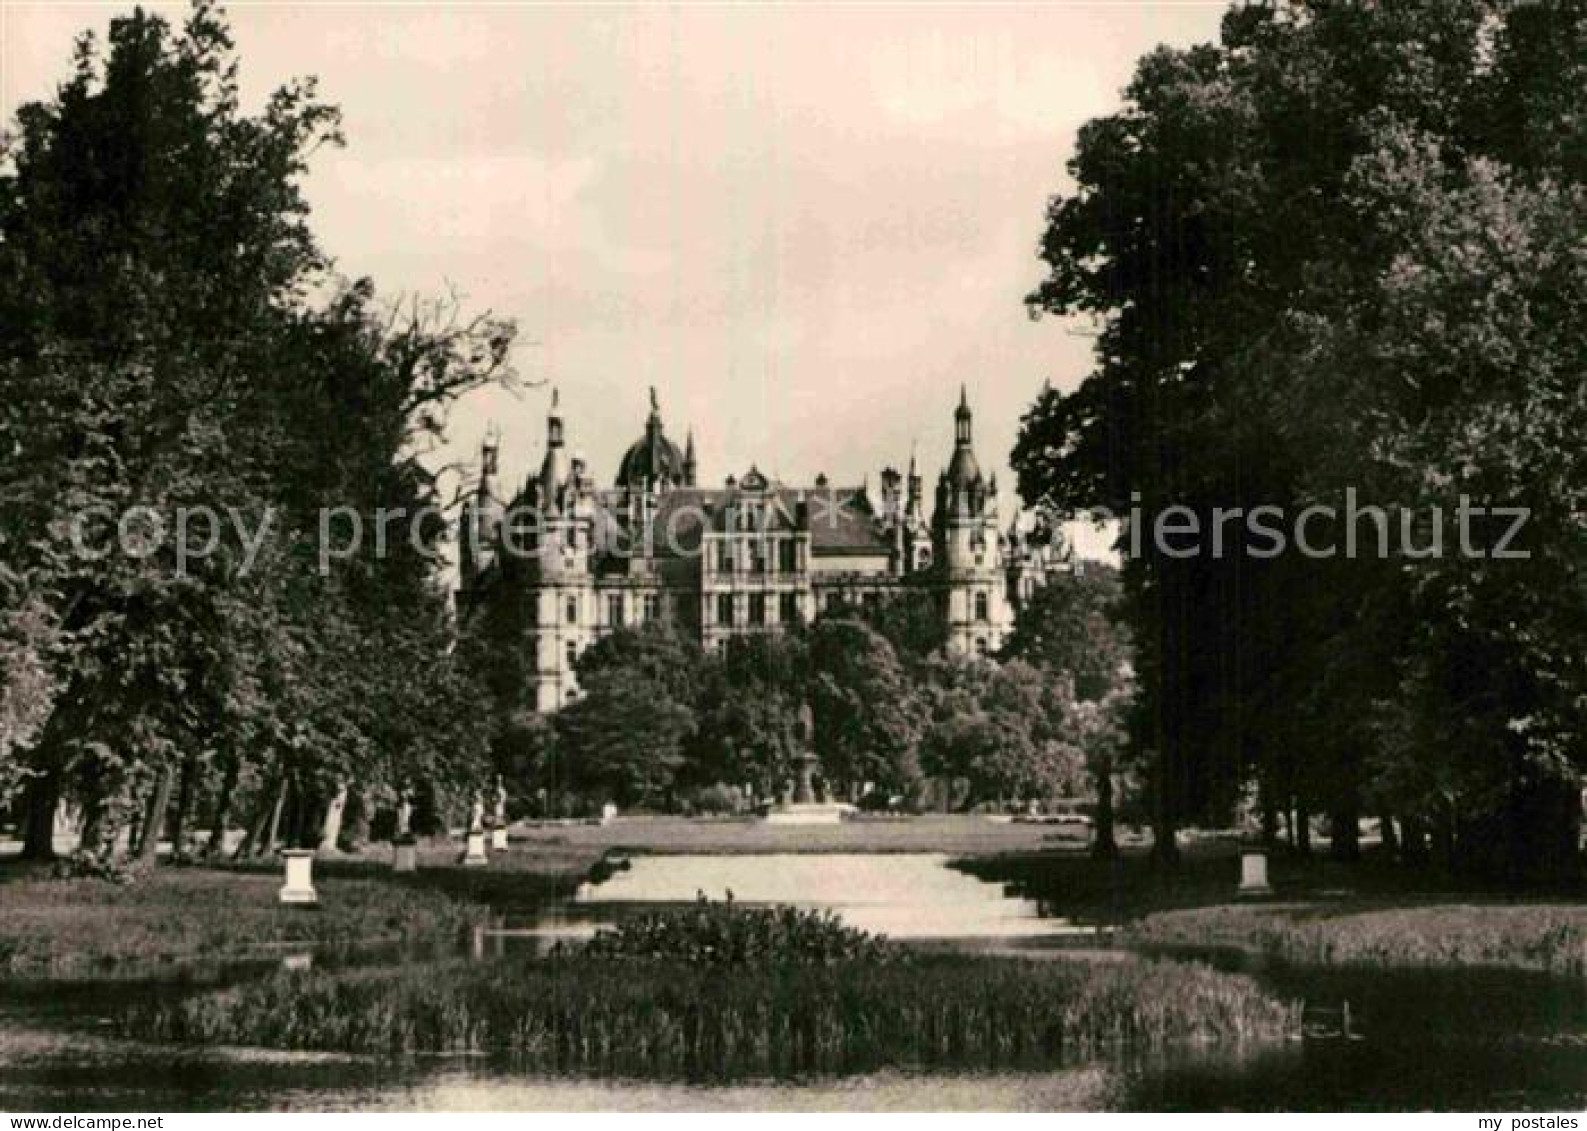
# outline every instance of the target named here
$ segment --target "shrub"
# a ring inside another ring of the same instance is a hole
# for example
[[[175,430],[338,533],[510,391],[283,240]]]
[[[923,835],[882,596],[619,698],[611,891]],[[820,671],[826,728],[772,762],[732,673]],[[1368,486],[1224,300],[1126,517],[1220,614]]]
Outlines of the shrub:
[[[743,811],[748,807],[741,787],[717,783],[693,791],[682,798],[685,811],[703,815],[733,815]]]
[[[883,940],[847,926],[831,913],[789,907],[749,908],[728,903],[713,903],[702,899],[695,906],[650,913],[602,930],[576,950],[583,958],[680,961],[696,965],[781,967],[789,965],[889,961],[904,953]]]

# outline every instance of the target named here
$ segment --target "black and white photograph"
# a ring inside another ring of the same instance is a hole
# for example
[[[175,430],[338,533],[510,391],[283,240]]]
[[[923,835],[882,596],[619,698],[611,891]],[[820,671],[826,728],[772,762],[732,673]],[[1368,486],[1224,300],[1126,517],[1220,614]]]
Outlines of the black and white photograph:
[[[1190,1113],[1252,1113],[1281,1129],[1312,1113],[1431,1113],[1452,1131],[1587,1131],[1587,3],[1571,0],[1060,0],[1052,1],[0,0],[0,1113],[7,1131],[181,1131],[245,1112],[282,1124],[402,1112],[417,1126],[613,1114],[637,1122],[705,1112],[857,1115],[1072,1113],[1125,1127],[1169,1128]]]

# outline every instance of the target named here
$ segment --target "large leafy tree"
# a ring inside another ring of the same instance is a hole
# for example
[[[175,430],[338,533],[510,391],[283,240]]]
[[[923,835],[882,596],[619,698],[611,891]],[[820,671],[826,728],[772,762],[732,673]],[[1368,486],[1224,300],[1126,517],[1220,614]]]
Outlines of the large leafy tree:
[[[449,640],[433,551],[445,527],[438,513],[383,548],[366,543],[321,568],[316,544],[322,508],[350,508],[371,528],[378,507],[418,510],[442,500],[420,457],[458,394],[506,373],[510,326],[379,305],[367,282],[341,288],[324,306],[310,299],[335,289],[310,232],[299,181],[316,146],[339,141],[337,116],[305,81],[280,88],[254,116],[241,112],[230,32],[212,4],[198,3],[180,28],[140,11],[112,22],[105,50],[85,35],[71,76],[51,100],[22,107],[0,182],[0,451],[0,558],[7,566],[0,625],[6,665],[27,674],[43,661],[47,678],[22,685],[26,734],[9,748],[27,782],[27,851],[47,856],[55,808],[64,794],[82,803],[88,847],[114,842],[113,831],[142,815],[142,854],[151,856],[174,801],[178,824],[200,800],[212,801],[217,829],[254,793],[277,829],[288,785],[293,799],[287,823],[306,836],[327,796],[344,792],[354,775],[373,786],[433,771],[448,756],[454,781],[476,767],[460,672],[446,659]],[[220,519],[220,530],[171,528],[179,510],[203,508]],[[422,716],[414,688],[446,693]]]
[[[1513,867],[1546,858],[1526,829],[1544,821],[1562,842],[1560,794],[1582,762],[1579,611],[1580,573],[1580,471],[1569,436],[1579,427],[1582,177],[1585,16],[1579,7],[1465,0],[1435,7],[1288,3],[1231,10],[1219,42],[1142,58],[1121,111],[1083,127],[1070,169],[1075,188],[1053,199],[1040,251],[1051,273],[1029,298],[1036,311],[1085,316],[1099,328],[1095,370],[1072,393],[1045,392],[1027,416],[1015,455],[1023,495],[1073,513],[1098,505],[1141,516],[1125,534],[1142,534],[1123,578],[1141,685],[1134,745],[1152,755],[1149,782],[1161,854],[1170,857],[1179,820],[1225,816],[1245,780],[1256,779],[1268,812],[1293,807],[1298,831],[1313,808],[1327,809],[1346,855],[1363,805],[1391,806],[1413,828],[1442,823],[1445,843],[1506,844]],[[1148,529],[1167,506],[1186,505],[1212,530],[1216,508],[1342,506],[1346,486],[1365,504],[1450,515],[1461,492],[1478,504],[1534,507],[1533,560],[1523,565],[1403,554],[1269,557],[1231,549],[1181,556]],[[1473,813],[1495,814],[1506,831],[1496,836]]]

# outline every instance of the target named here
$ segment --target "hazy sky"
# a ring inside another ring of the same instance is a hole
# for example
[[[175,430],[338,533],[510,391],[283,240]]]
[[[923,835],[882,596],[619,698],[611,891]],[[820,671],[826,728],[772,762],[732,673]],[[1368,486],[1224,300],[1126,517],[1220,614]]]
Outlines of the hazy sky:
[[[649,384],[657,387],[669,433],[680,443],[693,424],[705,483],[758,466],[792,483],[823,471],[844,484],[907,460],[916,441],[929,484],[951,448],[951,411],[963,381],[976,411],[976,449],[1013,501],[1007,458],[1022,412],[1044,379],[1069,387],[1088,369],[1090,340],[1056,320],[1028,321],[1021,299],[1043,274],[1035,253],[1046,199],[1061,186],[1078,125],[1113,108],[1138,56],[1160,43],[1183,44],[1214,38],[1223,3],[1105,3],[1008,6],[564,6],[318,2],[230,4],[250,106],[287,76],[313,74],[344,113],[347,148],[317,155],[307,185],[317,233],[346,275],[371,275],[385,293],[461,291],[469,305],[516,318],[523,342],[516,362],[525,378],[560,386],[571,446],[585,452],[600,483],[610,483],[623,448],[642,432]],[[6,2],[0,21],[0,98],[8,117],[19,101],[43,96],[65,73],[72,37],[129,5]],[[453,415],[453,447],[471,454],[491,421],[503,434],[503,469],[514,483],[540,459],[548,387],[479,395]]]

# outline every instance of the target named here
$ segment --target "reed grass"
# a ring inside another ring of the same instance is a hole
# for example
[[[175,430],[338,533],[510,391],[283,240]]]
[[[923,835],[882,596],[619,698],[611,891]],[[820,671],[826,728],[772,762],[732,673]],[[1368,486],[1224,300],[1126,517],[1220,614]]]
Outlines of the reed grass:
[[[1271,998],[1249,979],[1185,963],[1045,961],[952,955],[918,955],[905,962],[843,962],[831,965],[701,966],[670,960],[637,963],[586,957],[345,972],[293,972],[127,1015],[127,1031],[177,1041],[371,1053],[510,1052],[525,1071],[638,1076],[733,1077],[855,1071],[897,1066],[992,1068],[1070,1063],[1107,1046],[1147,1048],[1188,1040],[1256,1041],[1283,1038],[1299,1031],[1298,1007]]]
[[[1587,906],[1562,904],[1443,904],[1426,906],[1377,908],[1283,905],[1224,906],[1151,914],[1131,928],[1131,940],[1146,945],[1240,947],[1299,964],[1397,966],[1493,966],[1576,975],[1587,975]]]
[[[882,938],[847,925],[832,912],[788,906],[751,907],[701,899],[691,907],[668,909],[629,919],[601,930],[591,939],[570,949],[559,945],[558,955],[575,954],[601,959],[672,960],[697,965],[830,964],[843,961],[882,962],[902,958],[906,952]]]

